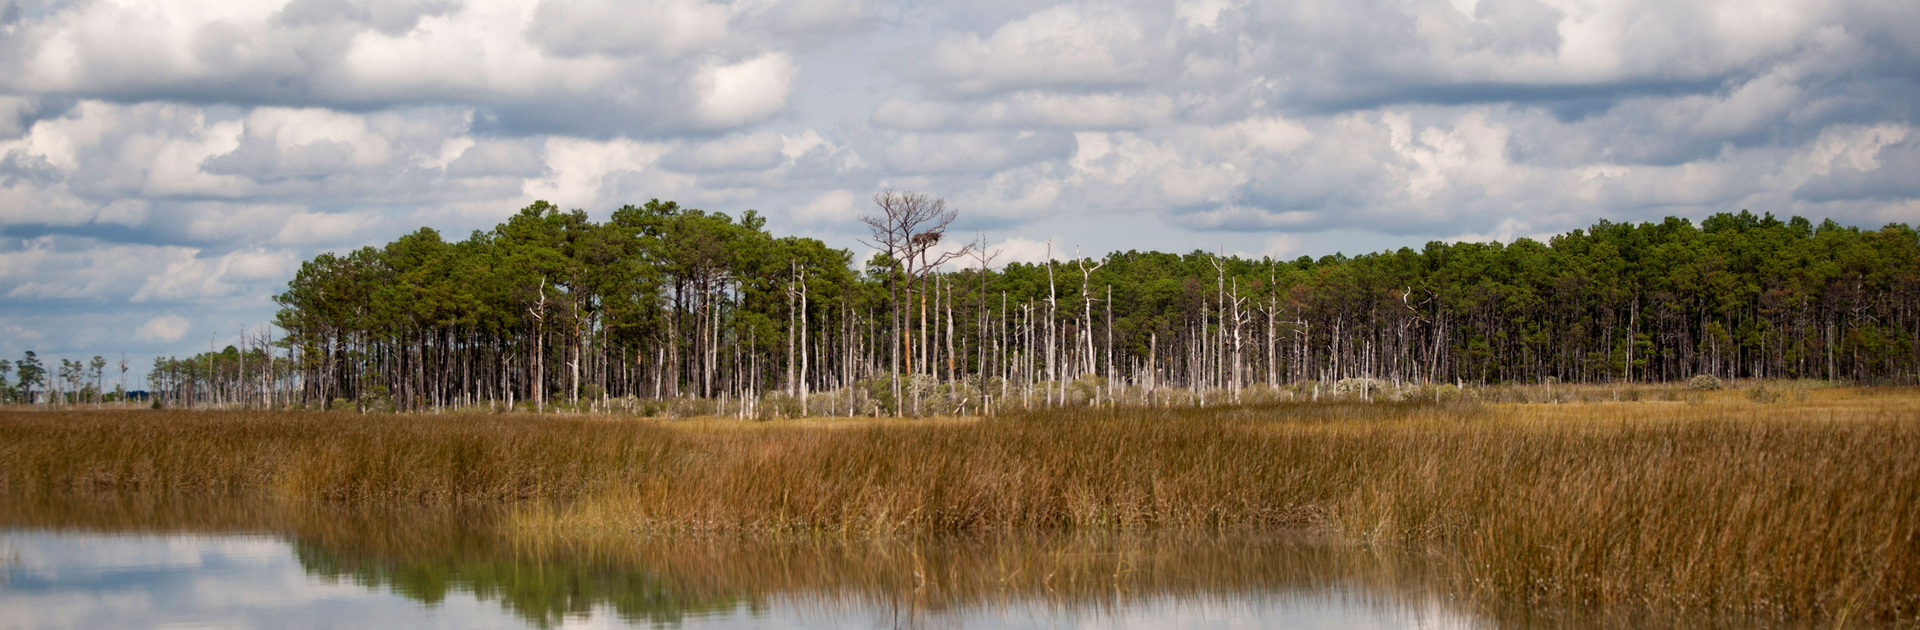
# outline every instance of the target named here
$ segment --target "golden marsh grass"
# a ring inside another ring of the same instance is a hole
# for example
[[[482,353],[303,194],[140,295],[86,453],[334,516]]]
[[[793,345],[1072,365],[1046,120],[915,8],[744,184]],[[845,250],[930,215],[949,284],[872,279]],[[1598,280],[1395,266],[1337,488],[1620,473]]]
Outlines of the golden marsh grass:
[[[1333,403],[1194,409],[1079,409],[996,419],[811,423],[668,422],[504,415],[409,416],[265,412],[85,412],[0,414],[0,496],[14,504],[40,504],[87,496],[232,496],[364,506],[499,506],[500,537],[523,547],[619,548],[626,540],[742,534],[817,537],[1096,532],[1159,537],[1184,531],[1307,532],[1377,549],[1410,550],[1445,569],[1455,593],[1474,600],[1696,612],[1731,612],[1832,622],[1916,621],[1920,606],[1920,391],[1833,389],[1769,403],[1733,390],[1680,401],[1531,404]]]

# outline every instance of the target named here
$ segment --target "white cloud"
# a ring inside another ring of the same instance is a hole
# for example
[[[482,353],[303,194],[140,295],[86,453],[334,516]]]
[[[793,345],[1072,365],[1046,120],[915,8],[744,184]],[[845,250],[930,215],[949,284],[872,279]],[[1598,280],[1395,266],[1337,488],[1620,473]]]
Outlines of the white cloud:
[[[112,202],[105,206],[96,214],[94,221],[101,223],[110,223],[128,226],[138,226],[145,222],[152,203],[143,199],[121,199]]]
[[[554,138],[547,141],[545,158],[549,171],[543,178],[527,181],[524,186],[526,199],[544,199],[566,208],[595,205],[602,201],[602,190],[609,176],[622,172],[641,171],[668,151],[667,145],[638,142],[624,139],[601,142],[580,139]]]
[[[214,258],[196,256],[176,256],[163,267],[147,277],[145,283],[128,300],[134,303],[167,301],[206,302],[231,296],[246,290],[248,284],[284,282],[299,265],[291,253],[284,251],[249,250],[228,253]]]
[[[457,239],[541,198],[603,218],[611,208],[656,197],[729,213],[761,208],[779,232],[798,230],[852,248],[867,194],[884,185],[928,191],[963,209],[957,230],[984,233],[1018,260],[1040,260],[1046,234],[1067,234],[1085,247],[1318,253],[1458,236],[1510,239],[1583,226],[1594,219],[1645,220],[1746,208],[1861,224],[1915,220],[1920,154],[1910,103],[1920,48],[1900,27],[1920,20],[1920,8],[1900,3],[1531,0],[1253,3],[1234,0],[909,4],[843,0],[605,0],[297,0],[282,3],[98,2],[50,5],[12,21],[0,65],[0,229],[0,295],[29,311],[80,299],[121,319],[88,330],[134,329],[159,306],[192,322],[271,317],[270,295],[313,254],[380,243],[424,224]],[[48,339],[81,339],[56,317],[40,315]]]
[[[1786,160],[1778,171],[1762,180],[1771,187],[1790,191],[1799,187],[1815,176],[1830,174],[1835,168],[1847,168],[1859,171],[1871,171],[1879,168],[1878,154],[1887,146],[1905,141],[1910,135],[1910,126],[1903,124],[1881,124],[1872,126],[1836,126],[1824,130],[1818,138]]]
[[[137,340],[170,343],[181,340],[191,327],[190,321],[185,318],[174,315],[164,315],[150,319],[135,331],[134,336]]]
[[[154,267],[190,259],[196,252],[192,248],[112,243],[104,243],[97,240],[49,235],[24,240],[0,252],[0,294],[10,299],[33,300],[107,300],[129,294],[138,287]]]
[[[1173,98],[1163,95],[1132,95],[1112,93],[1084,94],[1062,94],[1039,91],[1024,91],[983,102],[956,104],[933,101],[909,101],[895,98],[883,102],[874,114],[875,123],[896,129],[925,130],[953,127],[978,128],[1019,128],[1042,127],[1089,129],[1116,128],[1138,128],[1172,121],[1175,109]]]
[[[771,131],[752,134],[737,134],[710,141],[683,146],[663,157],[663,162],[672,170],[699,171],[752,170],[771,168],[786,160],[789,141]]]
[[[1290,260],[1303,254],[1308,244],[1306,239],[1303,235],[1295,233],[1284,233],[1265,238],[1262,255],[1278,260]]]
[[[863,198],[852,191],[844,190],[834,190],[823,193],[811,201],[795,208],[793,214],[796,221],[803,225],[833,225],[851,222],[860,216]]]
[[[1063,251],[1058,237],[1039,240],[1022,237],[1011,237],[989,247],[989,251],[998,251],[1002,257],[995,262],[999,264],[1014,262],[1033,264],[1046,262],[1050,258],[1054,260],[1063,260],[1071,257],[1071,252]]]
[[[1174,13],[1183,21],[1192,26],[1209,29],[1213,29],[1217,23],[1221,13],[1233,7],[1235,3],[1230,0],[1178,0],[1175,4]]]
[[[696,98],[697,117],[700,123],[711,128],[729,128],[764,119],[784,108],[798,70],[790,55],[783,53],[768,53],[752,59],[728,65],[711,64],[702,67],[693,81]]]
[[[1002,26],[985,39],[970,33],[954,33],[942,39],[928,52],[927,67],[945,89],[966,94],[1036,86],[1103,86],[1136,84],[1150,79],[1158,45],[1141,18],[1111,5],[1088,4],[1050,7]]]
[[[1032,132],[962,132],[958,133],[901,133],[892,137],[886,148],[886,158],[895,169],[908,173],[932,173],[992,171],[1028,163],[1038,159],[1061,156],[1067,152],[1066,138],[1059,134],[1039,134]]]
[[[756,122],[782,106],[794,73],[793,55],[863,21],[864,2],[836,0],[784,2],[775,7],[753,2],[549,0],[369,2],[365,0],[300,0],[290,3],[80,3],[27,12],[8,26],[12,54],[0,57],[0,94],[80,96],[127,102],[155,101],[284,104],[355,110],[465,103],[487,108],[494,122],[518,129],[560,130],[599,136],[608,128],[651,132],[722,128]],[[5,137],[33,103],[23,100],[0,103],[0,137]]]
[[[300,211],[286,218],[283,226],[270,241],[276,244],[293,245],[316,245],[342,242],[362,233],[379,223],[379,216],[371,213],[332,213]]]
[[[718,43],[727,36],[731,10],[724,4],[691,0],[540,0],[526,37],[548,51],[565,57],[592,54],[626,55],[645,54],[671,58]]]

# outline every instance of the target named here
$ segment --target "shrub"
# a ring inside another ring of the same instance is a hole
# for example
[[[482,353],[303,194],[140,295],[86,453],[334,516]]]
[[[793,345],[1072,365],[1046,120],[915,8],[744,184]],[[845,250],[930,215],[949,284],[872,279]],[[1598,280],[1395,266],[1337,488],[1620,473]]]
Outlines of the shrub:
[[[1687,388],[1691,390],[1718,390],[1723,388],[1724,384],[1722,380],[1715,376],[1710,374],[1700,374],[1691,378],[1687,383]]]

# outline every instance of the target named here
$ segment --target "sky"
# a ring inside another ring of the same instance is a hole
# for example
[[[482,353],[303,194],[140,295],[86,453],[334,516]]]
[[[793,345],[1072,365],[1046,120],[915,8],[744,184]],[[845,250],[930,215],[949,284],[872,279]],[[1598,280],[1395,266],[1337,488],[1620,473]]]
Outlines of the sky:
[[[0,358],[128,356],[134,389],[155,355],[189,355],[265,329],[276,309],[271,297],[315,254],[383,243],[425,225],[457,240],[541,199],[605,220],[617,206],[657,198],[728,214],[757,209],[775,234],[798,234],[857,251],[874,190],[890,187],[941,196],[961,212],[950,234],[989,241],[1007,262],[1135,249],[1283,257],[1375,251],[1438,241],[1537,238],[1606,221],[1645,221],[1746,209],[1868,227],[1920,221],[1920,34],[1920,4],[1907,0],[1415,0],[1110,2],[806,0],[92,0],[0,0]]]

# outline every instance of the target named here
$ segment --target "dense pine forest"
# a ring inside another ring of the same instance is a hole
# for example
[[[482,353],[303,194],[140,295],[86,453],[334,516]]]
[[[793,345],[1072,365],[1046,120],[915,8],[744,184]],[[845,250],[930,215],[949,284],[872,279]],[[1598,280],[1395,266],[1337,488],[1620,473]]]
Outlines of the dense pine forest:
[[[454,242],[425,227],[385,245],[306,261],[279,300],[278,333],[195,358],[156,360],[151,384],[169,404],[370,405],[403,410],[620,405],[653,409],[658,401],[698,401],[718,412],[847,415],[970,413],[1069,404],[1220,402],[1360,384],[1385,390],[1445,384],[1663,382],[1702,376],[1912,383],[1920,372],[1920,234],[1900,223],[1876,230],[1742,213],[1637,224],[1602,222],[1540,242],[1427,244],[1423,249],[1284,260],[1130,251],[1092,258],[998,265],[993,252],[946,238],[954,212],[924,195],[884,191],[876,197],[869,261],[809,238],[773,236],[753,210],[734,217],[658,201],[618,209],[606,223],[538,201],[494,228]]]

